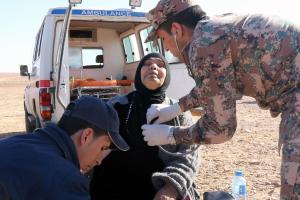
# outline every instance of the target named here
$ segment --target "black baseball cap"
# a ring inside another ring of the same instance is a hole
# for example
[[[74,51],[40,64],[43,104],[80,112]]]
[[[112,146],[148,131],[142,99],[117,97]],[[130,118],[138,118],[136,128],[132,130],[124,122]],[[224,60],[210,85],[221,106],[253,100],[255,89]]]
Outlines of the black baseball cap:
[[[90,96],[83,96],[71,102],[68,107],[73,107],[69,110],[67,108],[63,115],[69,117],[74,117],[87,122],[101,129],[106,130],[113,144],[119,149],[123,151],[129,150],[129,146],[121,136],[119,133],[119,120],[118,115],[115,109],[109,104],[105,102],[98,98]]]

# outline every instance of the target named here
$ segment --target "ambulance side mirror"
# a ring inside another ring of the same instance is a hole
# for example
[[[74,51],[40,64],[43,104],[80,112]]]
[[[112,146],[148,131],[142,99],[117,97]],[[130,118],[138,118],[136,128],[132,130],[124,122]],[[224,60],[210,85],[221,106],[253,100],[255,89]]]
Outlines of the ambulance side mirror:
[[[28,66],[26,65],[20,65],[20,75],[23,76],[28,76],[30,80],[30,73],[28,71]]]

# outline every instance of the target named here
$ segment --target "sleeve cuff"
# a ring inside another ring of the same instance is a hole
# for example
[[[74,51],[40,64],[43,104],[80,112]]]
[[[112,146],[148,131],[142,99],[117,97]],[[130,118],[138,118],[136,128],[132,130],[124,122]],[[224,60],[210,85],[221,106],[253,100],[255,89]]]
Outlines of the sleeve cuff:
[[[185,197],[188,193],[186,188],[182,186],[186,184],[183,183],[180,183],[176,180],[173,178],[169,176],[164,173],[163,173],[158,172],[153,174],[152,179],[153,186],[157,189],[159,189],[163,187],[166,183],[168,183],[173,186],[174,186],[177,191],[181,197]],[[180,177],[177,178],[180,180]]]

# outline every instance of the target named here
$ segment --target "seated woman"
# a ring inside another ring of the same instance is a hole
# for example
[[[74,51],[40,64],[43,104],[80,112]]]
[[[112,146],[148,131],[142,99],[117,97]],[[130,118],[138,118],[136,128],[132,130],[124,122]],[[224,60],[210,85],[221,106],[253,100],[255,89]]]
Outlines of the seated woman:
[[[129,145],[131,149],[127,152],[115,151],[111,151],[110,155],[103,161],[101,165],[94,168],[93,177],[90,184],[91,200],[97,200],[101,199],[110,200],[147,200],[160,199],[164,197],[171,199],[199,199],[194,182],[198,168],[199,160],[198,151],[182,156],[173,156],[166,153],[156,146],[151,147],[147,145],[143,138],[141,126],[146,123],[146,113],[151,104],[156,103],[162,103],[171,104],[175,101],[167,98],[165,93],[170,81],[170,73],[168,64],[164,57],[156,53],[152,53],[145,56],[140,62],[137,68],[135,78],[135,86],[136,90],[124,96],[117,96],[110,101],[114,106],[118,113],[120,121],[120,133]],[[189,112],[176,118],[166,123],[170,125],[182,126],[192,124],[192,119]],[[191,146],[181,145],[168,145],[163,148],[173,152],[184,152],[190,150]]]

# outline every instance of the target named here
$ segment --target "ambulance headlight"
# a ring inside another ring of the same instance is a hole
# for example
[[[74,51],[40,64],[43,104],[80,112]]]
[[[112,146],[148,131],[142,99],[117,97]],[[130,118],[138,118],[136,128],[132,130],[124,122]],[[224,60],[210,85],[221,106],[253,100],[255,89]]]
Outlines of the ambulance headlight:
[[[82,2],[82,0],[69,0],[69,3],[72,4],[81,4]]]

